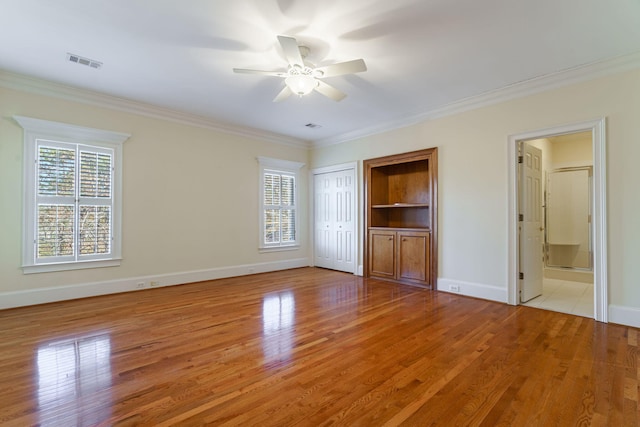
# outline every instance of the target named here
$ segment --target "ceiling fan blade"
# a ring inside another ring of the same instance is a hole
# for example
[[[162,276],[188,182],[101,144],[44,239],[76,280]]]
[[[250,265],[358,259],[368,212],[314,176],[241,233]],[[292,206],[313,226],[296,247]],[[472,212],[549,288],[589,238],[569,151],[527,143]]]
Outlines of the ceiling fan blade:
[[[261,70],[245,69],[233,68],[234,73],[255,74],[266,75],[271,76],[282,77],[286,77],[287,73],[286,72],[278,71],[269,71]]]
[[[347,95],[337,89],[320,80],[317,80],[318,84],[314,89],[318,92],[327,97],[335,101],[340,101],[346,97]]]
[[[356,73],[366,71],[367,69],[366,65],[363,59],[358,59],[356,60],[348,61],[317,68],[314,70],[322,72],[321,78],[337,76]]]
[[[293,93],[289,87],[285,85],[285,86],[281,92],[274,98],[272,102],[279,102],[287,98],[293,94]]]
[[[303,59],[300,53],[300,49],[296,39],[288,36],[278,35],[277,37],[289,64],[291,66],[297,65],[301,67],[304,67]]]

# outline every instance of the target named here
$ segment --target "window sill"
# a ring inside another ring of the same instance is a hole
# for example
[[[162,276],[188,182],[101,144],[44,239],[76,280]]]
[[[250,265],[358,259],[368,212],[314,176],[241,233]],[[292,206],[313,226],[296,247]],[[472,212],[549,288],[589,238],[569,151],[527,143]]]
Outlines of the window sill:
[[[260,247],[259,249],[259,253],[266,253],[273,252],[300,250],[300,245],[291,245],[287,246],[283,246],[265,247]]]
[[[45,264],[26,265],[22,266],[23,274],[28,274],[76,270],[120,266],[121,262],[120,258],[116,259],[83,261],[75,262],[69,262]]]

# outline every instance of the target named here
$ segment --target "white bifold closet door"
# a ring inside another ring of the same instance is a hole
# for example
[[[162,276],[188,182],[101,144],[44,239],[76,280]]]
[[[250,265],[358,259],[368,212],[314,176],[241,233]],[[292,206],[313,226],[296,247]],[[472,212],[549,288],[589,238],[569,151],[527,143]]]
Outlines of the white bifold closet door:
[[[347,272],[355,273],[355,228],[354,221],[355,199],[355,169],[347,169],[347,170],[318,174],[314,176],[315,208],[315,249],[314,253],[316,266]]]

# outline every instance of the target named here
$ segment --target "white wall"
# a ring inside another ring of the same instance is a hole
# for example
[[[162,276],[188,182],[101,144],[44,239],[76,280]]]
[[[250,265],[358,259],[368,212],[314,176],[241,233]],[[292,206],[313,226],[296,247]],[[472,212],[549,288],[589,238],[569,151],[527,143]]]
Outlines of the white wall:
[[[294,252],[258,253],[258,194],[259,178],[257,156],[273,157],[309,164],[309,150],[216,131],[13,90],[0,88],[0,308],[44,302],[52,300],[130,290],[141,280],[148,286],[152,279],[164,285],[305,265],[309,265],[307,206],[308,166],[302,169],[300,178],[300,224],[302,247]],[[23,141],[23,129],[10,118],[19,115],[132,134],[124,145],[123,232],[123,260],[121,267],[23,275],[21,268]]]
[[[607,127],[608,267],[610,321],[640,326],[640,264],[636,261],[640,250],[640,222],[636,219],[640,206],[640,194],[637,190],[640,174],[636,159],[640,154],[640,123],[637,118],[640,107],[640,70],[634,70],[517,99],[425,122],[406,128],[363,138],[338,145],[319,148],[313,151],[311,168],[437,146],[439,165],[439,283],[459,282],[470,294],[506,301],[508,276],[508,136],[525,132],[606,117]]]

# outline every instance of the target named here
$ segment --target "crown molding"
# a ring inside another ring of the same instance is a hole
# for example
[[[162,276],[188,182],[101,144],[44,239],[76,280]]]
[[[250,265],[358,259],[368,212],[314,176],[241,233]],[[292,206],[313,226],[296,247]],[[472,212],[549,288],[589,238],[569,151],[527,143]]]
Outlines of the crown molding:
[[[230,124],[218,122],[202,116],[177,111],[143,103],[70,86],[3,70],[0,70],[0,87],[32,93],[36,94],[114,110],[173,122],[207,129],[225,133],[299,148],[311,149],[311,142],[278,134],[247,127],[235,126]]]
[[[28,92],[81,103],[173,122],[298,148],[310,149],[334,145],[412,125],[429,120],[448,116],[566,86],[634,69],[640,68],[640,52],[634,53],[584,65],[519,82],[494,90],[460,100],[431,110],[405,115],[401,118],[327,138],[313,141],[308,141],[247,127],[241,127],[215,121],[205,117],[173,110],[65,85],[6,71],[0,69],[0,87]]]
[[[370,127],[313,142],[313,148],[319,148],[334,145],[412,125],[429,120],[449,116],[519,98],[578,83],[634,69],[640,68],[640,51],[631,54],[612,58],[602,61],[587,64],[519,82],[494,90],[470,97],[427,111],[410,114],[400,119],[390,121]]]

